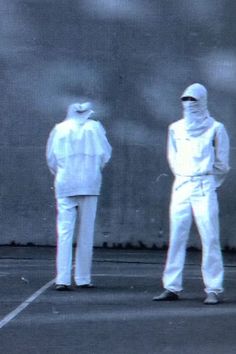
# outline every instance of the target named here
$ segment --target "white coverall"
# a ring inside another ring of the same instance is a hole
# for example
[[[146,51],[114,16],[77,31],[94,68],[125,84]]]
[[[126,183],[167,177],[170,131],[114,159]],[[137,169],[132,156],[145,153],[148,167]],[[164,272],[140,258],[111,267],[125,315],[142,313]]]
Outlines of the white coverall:
[[[72,251],[74,229],[77,216],[77,209],[79,212],[79,222],[77,244],[75,258],[75,267],[74,280],[77,285],[89,284],[91,281],[91,271],[94,231],[97,203],[97,199],[100,192],[102,177],[101,171],[111,156],[111,147],[106,137],[105,131],[102,124],[89,118],[93,112],[90,108],[89,102],[82,104],[74,104],[69,107],[68,114],[64,121],[56,125],[50,134],[47,145],[47,162],[50,170],[55,176],[55,193],[57,201],[57,255],[56,259],[57,271],[56,284],[71,285]],[[78,110],[82,107],[81,112]]]
[[[223,124],[216,121],[210,117],[207,108],[207,92],[203,85],[193,84],[186,89],[182,97],[194,97],[197,102],[183,102],[184,108],[184,118],[170,125],[168,137],[168,159],[171,170],[175,176],[170,207],[170,240],[166,264],[163,276],[163,284],[165,289],[176,293],[182,290],[182,276],[185,258],[187,241],[193,217],[201,237],[202,249],[202,274],[206,293],[212,292],[219,293],[223,291],[223,266],[219,235],[218,204],[216,190],[222,183],[229,168],[228,162],[229,154],[229,139]]]

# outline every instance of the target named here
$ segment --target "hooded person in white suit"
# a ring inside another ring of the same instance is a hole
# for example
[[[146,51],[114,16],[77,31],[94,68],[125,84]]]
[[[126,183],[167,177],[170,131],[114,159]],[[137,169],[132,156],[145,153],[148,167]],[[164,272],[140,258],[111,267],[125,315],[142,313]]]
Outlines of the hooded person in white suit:
[[[94,234],[94,227],[97,205],[97,200],[100,193],[102,178],[102,170],[111,157],[111,147],[106,137],[105,130],[100,122],[91,119],[92,114],[94,113],[90,102],[76,103],[69,106],[66,118],[64,121],[56,125],[51,132],[47,144],[47,161],[49,169],[55,177],[55,194],[57,202],[57,250],[56,263],[57,267],[56,286],[56,290],[69,290],[71,283],[72,261],[72,251],[74,230],[77,217],[77,210],[79,213],[79,223],[75,261],[74,282],[79,287],[92,287],[91,274],[92,254]]]
[[[179,299],[179,293],[183,290],[182,283],[182,277],[186,251],[186,245],[193,218],[200,234],[202,246],[202,274],[206,293],[205,304],[216,304],[222,299],[224,270],[219,236],[219,213],[216,189],[221,186],[229,169],[229,139],[224,125],[211,117],[207,108],[207,90],[203,85],[196,83],[187,88],[181,97],[184,118],[173,123],[169,126],[168,139],[168,161],[175,178],[173,186],[170,207],[170,239],[168,253],[163,278],[164,292],[153,298],[154,301],[175,300]]]

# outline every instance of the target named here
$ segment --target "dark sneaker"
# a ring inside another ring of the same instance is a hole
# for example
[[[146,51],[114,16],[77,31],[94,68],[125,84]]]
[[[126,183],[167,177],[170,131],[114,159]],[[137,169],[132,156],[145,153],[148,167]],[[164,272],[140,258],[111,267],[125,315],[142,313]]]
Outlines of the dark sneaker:
[[[204,301],[204,304],[209,305],[214,305],[219,303],[220,301],[220,300],[217,294],[213,292],[211,292],[207,294],[207,296]]]
[[[69,286],[68,285],[60,284],[56,284],[55,286],[55,290],[60,291],[70,291],[71,290]]]
[[[82,289],[95,288],[95,286],[91,283],[88,284],[76,285],[76,288]]]
[[[178,300],[179,298],[178,294],[175,293],[168,290],[164,290],[166,291],[162,292],[159,296],[153,297],[153,301],[171,301]]]

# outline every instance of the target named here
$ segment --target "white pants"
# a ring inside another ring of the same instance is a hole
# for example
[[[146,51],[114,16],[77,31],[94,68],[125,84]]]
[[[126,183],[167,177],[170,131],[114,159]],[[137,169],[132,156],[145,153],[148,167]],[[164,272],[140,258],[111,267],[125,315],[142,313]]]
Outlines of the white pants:
[[[223,278],[224,272],[219,237],[218,203],[213,176],[205,176],[203,177],[191,177],[189,178],[177,177],[173,185],[172,198],[170,206],[170,240],[166,264],[163,276],[163,282],[164,288],[174,292],[178,292],[182,290],[182,276],[185,258],[187,241],[193,217],[195,221],[201,238],[202,248],[202,265],[201,269],[206,293],[212,292],[219,293],[223,291]]]
[[[58,198],[57,201],[57,232],[58,236],[57,241],[57,255],[56,259],[57,271],[56,283],[59,284],[71,285],[72,258],[73,238],[77,214],[77,210],[79,213],[79,224],[76,250],[75,257],[75,269],[74,280],[77,285],[81,285],[90,283],[91,279],[92,252],[93,250],[94,227],[97,205],[97,196],[72,196],[74,197]]]

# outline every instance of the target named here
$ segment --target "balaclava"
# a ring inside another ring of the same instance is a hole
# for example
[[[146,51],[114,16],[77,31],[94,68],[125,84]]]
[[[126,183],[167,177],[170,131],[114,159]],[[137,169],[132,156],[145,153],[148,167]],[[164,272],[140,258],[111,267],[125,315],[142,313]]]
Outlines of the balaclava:
[[[195,83],[186,88],[186,89],[181,97],[182,101],[185,124],[186,129],[189,135],[196,136],[200,135],[204,132],[213,124],[214,120],[209,114],[207,107],[207,92],[206,88],[202,85],[198,83]],[[193,97],[197,101],[184,101],[183,98],[186,97]]]
[[[71,104],[68,108],[66,119],[73,119],[73,118],[78,120],[80,124],[82,124],[95,112],[92,110],[92,106],[90,102],[86,102],[82,103],[77,103]]]

